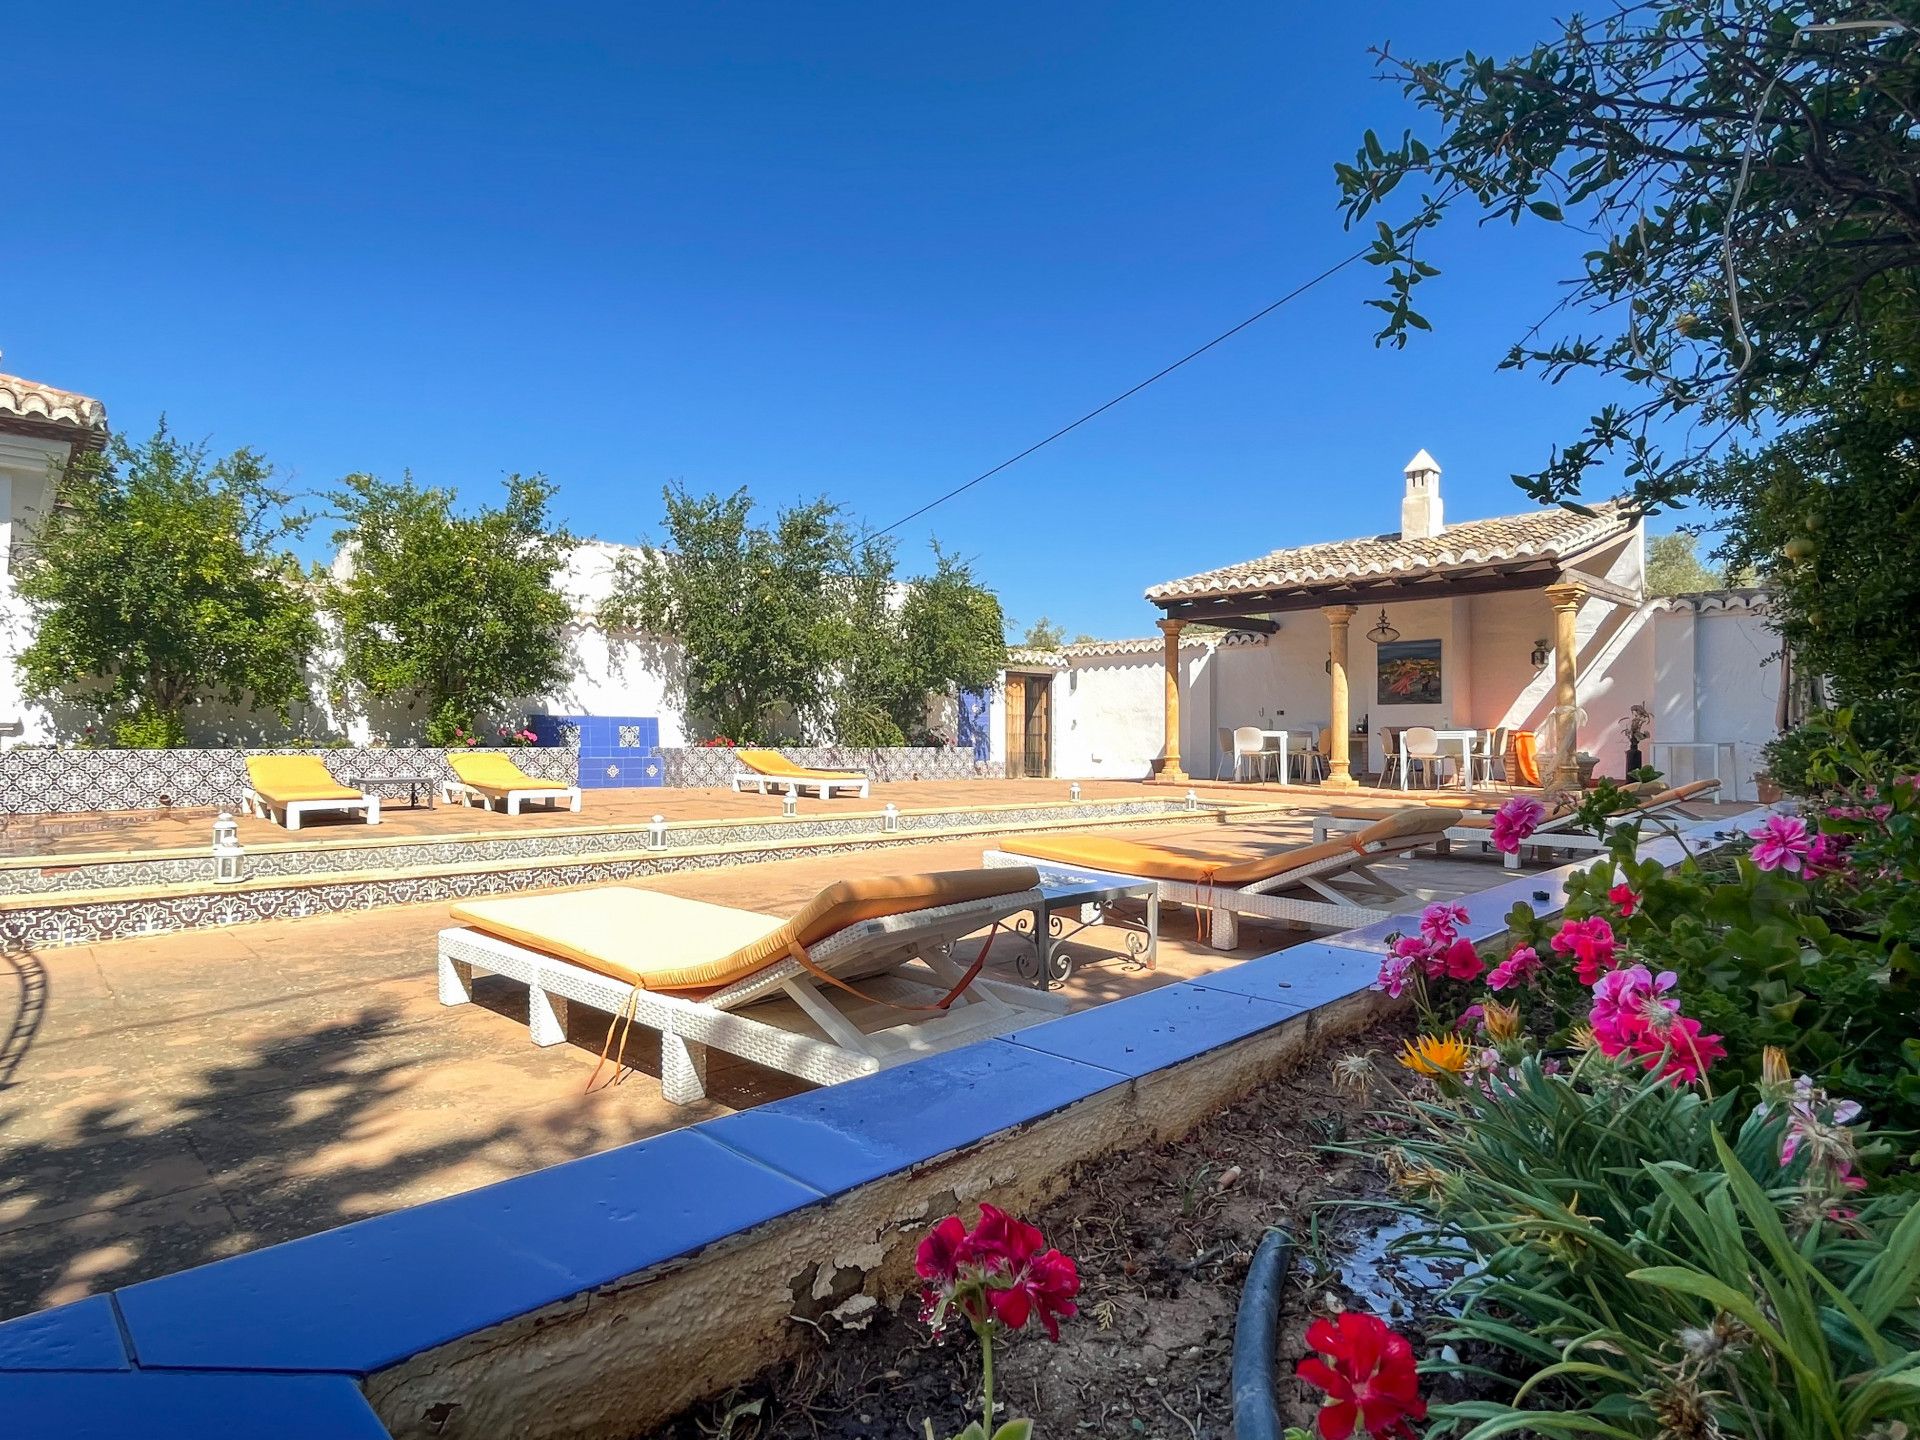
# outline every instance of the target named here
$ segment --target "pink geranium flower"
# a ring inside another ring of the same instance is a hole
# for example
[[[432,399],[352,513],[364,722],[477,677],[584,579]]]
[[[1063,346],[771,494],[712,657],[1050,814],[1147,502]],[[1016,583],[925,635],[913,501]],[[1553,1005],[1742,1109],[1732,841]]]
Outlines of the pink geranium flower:
[[[1489,989],[1500,991],[1519,984],[1531,983],[1544,967],[1534,947],[1519,947],[1493,969],[1488,978]]]
[[[1679,1010],[1679,1000],[1664,997],[1677,985],[1677,974],[1667,970],[1655,976],[1643,965],[1615,969],[1599,977],[1593,986],[1589,1021],[1606,1055],[1618,1055],[1649,1029],[1665,1029],[1671,1015]]]
[[[1810,878],[1842,872],[1849,868],[1849,860],[1846,851],[1853,837],[1849,835],[1821,833],[1813,837],[1804,860],[1805,874]]]
[[[1790,873],[1799,873],[1812,845],[1806,822],[1796,816],[1770,816],[1762,827],[1750,833],[1755,842],[1752,853],[1753,863],[1763,871],[1783,869]]]
[[[1657,1071],[1662,1077],[1691,1083],[1701,1078],[1715,1061],[1725,1058],[1726,1052],[1720,1036],[1701,1033],[1700,1021],[1683,1015],[1674,1015],[1664,1034],[1650,1029],[1633,1042],[1630,1049],[1647,1071]]]
[[[1534,833],[1547,816],[1546,807],[1538,800],[1530,796],[1514,796],[1500,806],[1491,823],[1492,842],[1497,850],[1509,854],[1517,853],[1522,843]]]
[[[1400,998],[1411,980],[1415,964],[1414,956],[1393,954],[1384,959],[1372,988],[1386,992],[1393,998]]]
[[[1457,925],[1468,922],[1470,917],[1467,908],[1457,903],[1437,903],[1427,907],[1421,917],[1420,926],[1421,936],[1438,948],[1453,942]]]
[[[1567,920],[1549,944],[1556,953],[1576,959],[1576,977],[1582,985],[1592,986],[1606,971],[1614,968],[1616,939],[1610,925],[1604,918],[1593,917],[1583,920]]]

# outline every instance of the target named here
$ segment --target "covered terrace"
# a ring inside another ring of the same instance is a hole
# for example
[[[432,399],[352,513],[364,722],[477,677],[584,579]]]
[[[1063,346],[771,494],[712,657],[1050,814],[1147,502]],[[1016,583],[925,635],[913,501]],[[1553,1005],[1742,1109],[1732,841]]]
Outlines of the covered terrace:
[[[1190,778],[1182,762],[1182,632],[1195,624],[1278,637],[1289,617],[1318,609],[1327,621],[1324,641],[1289,630],[1286,645],[1269,644],[1271,673],[1260,678],[1259,712],[1305,715],[1328,727],[1326,787],[1354,789],[1375,724],[1356,734],[1351,676],[1375,692],[1383,723],[1451,727],[1525,727],[1543,713],[1556,719],[1557,750],[1540,779],[1553,786],[1576,786],[1583,678],[1605,664],[1609,643],[1643,602],[1643,543],[1639,517],[1610,502],[1583,512],[1555,508],[1446,526],[1439,491],[1440,466],[1423,449],[1406,466],[1401,530],[1377,536],[1291,548],[1155,585],[1144,593],[1163,614],[1165,689],[1163,746],[1153,768],[1159,779],[1184,784]],[[1217,728],[1251,723],[1252,695],[1214,705]],[[1381,677],[1389,664],[1419,667],[1420,685],[1395,694]],[[1378,614],[1356,655],[1354,621]],[[1324,653],[1325,690],[1313,671]],[[1324,722],[1314,714],[1325,694]]]

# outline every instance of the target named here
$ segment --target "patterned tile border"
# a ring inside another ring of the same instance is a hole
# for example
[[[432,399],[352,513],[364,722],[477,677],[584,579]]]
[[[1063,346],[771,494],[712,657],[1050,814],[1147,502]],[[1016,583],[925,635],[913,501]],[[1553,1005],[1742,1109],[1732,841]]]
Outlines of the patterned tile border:
[[[907,827],[884,835],[871,827],[834,834],[823,827],[847,824],[855,819],[815,821],[812,835],[790,829],[771,835],[769,824],[693,827],[670,832],[675,847],[663,852],[636,848],[636,831],[580,838],[604,842],[597,851],[475,861],[467,844],[453,859],[405,871],[332,873],[252,878],[237,885],[214,886],[202,861],[188,891],[90,889],[61,897],[24,895],[0,901],[0,950],[34,950],[280,919],[291,919],[538,889],[565,888],[701,869],[828,856],[849,851],[906,847],[938,839],[981,837],[1039,826],[1126,824],[1130,826],[1190,825],[1213,808],[1196,811],[1129,801],[1127,811],[1086,814],[1086,806],[946,812],[947,824]]]
[[[364,843],[286,844],[246,849],[243,864],[247,878],[277,878],[595,855],[646,848],[647,826],[544,829],[520,836],[498,833],[416,837],[369,837]],[[196,848],[142,856],[85,854],[14,857],[0,861],[0,897],[200,883],[211,877],[210,852]],[[906,811],[898,815],[899,834],[918,834],[949,829],[1031,825],[1193,813],[1163,798]],[[666,826],[670,844],[676,848],[754,844],[769,837],[809,839],[865,836],[881,829],[880,812],[746,819],[734,821],[676,822]],[[1226,807],[1202,805],[1201,812],[1214,812]]]
[[[450,779],[444,750],[404,747],[133,750],[16,747],[0,752],[0,814],[17,815],[237,806],[246,778],[246,759],[251,756],[303,755],[319,757],[342,783],[426,774]],[[572,782],[578,766],[574,751],[555,747],[524,747],[511,752],[516,764],[539,778]]]

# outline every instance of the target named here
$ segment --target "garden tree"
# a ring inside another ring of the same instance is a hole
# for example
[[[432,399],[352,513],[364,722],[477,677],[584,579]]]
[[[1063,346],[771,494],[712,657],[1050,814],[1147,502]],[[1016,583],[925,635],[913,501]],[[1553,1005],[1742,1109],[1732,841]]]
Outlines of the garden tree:
[[[1899,742],[1895,753],[1905,759],[1920,751],[1920,727],[1913,712],[1920,689],[1920,567],[1914,560],[1914,536],[1920,524],[1920,454],[1904,425],[1875,413],[1871,406],[1837,402],[1836,412],[1754,449],[1736,449],[1709,470],[1701,494],[1708,503],[1740,515],[1744,522],[1719,553],[1736,567],[1752,567],[1771,592],[1771,616],[1803,676],[1823,676],[1841,702],[1863,708],[1863,732],[1876,743]]]
[[[188,707],[211,700],[279,711],[307,695],[306,666],[320,639],[309,586],[285,544],[308,524],[273,481],[273,467],[249,449],[209,462],[206,445],[179,441],[162,421],[151,437],[137,446],[116,435],[103,452],[78,455],[54,479],[53,499],[38,533],[21,551],[15,585],[33,615],[34,637],[17,658],[25,688],[38,697],[64,693],[116,719],[112,731],[116,743],[146,746],[182,745]]]
[[[843,646],[834,591],[846,569],[850,546],[836,507],[823,499],[779,511],[771,528],[753,523],[753,501],[743,488],[726,497],[693,494],[679,484],[665,489],[666,544],[622,560],[600,618],[608,629],[636,631],[677,644],[681,658],[672,680],[689,718],[712,733],[738,742],[769,739],[784,718],[816,723],[825,717],[831,668]]]
[[[698,496],[676,485],[666,490],[666,543],[622,561],[600,620],[611,630],[635,630],[675,644],[680,655],[672,680],[689,716],[710,732],[736,741],[769,740],[785,727],[829,731],[840,743],[878,746],[920,737],[928,694],[992,683],[1004,656],[1003,618],[996,596],[979,584],[966,563],[936,548],[933,573],[901,582],[892,544],[883,537],[858,536],[840,509],[823,499],[777,512],[771,526],[756,524],[748,492]]]
[[[906,685],[895,711],[896,720],[912,739],[929,694],[982,689],[995,681],[1005,662],[1004,615],[998,597],[978,580],[969,562],[945,552],[936,542],[933,547],[935,566],[931,574],[910,580],[899,613],[900,646],[905,657]]]
[[[1895,443],[1911,440],[1920,411],[1920,376],[1911,362],[1920,341],[1920,190],[1918,7],[1913,0],[1624,0],[1591,20],[1575,16],[1526,55],[1414,61],[1379,50],[1380,69],[1438,123],[1438,136],[1386,145],[1370,131],[1353,165],[1336,166],[1349,224],[1365,220],[1408,180],[1423,188],[1421,202],[1378,228],[1370,259],[1387,273],[1382,342],[1400,344],[1429,324],[1411,305],[1418,287],[1438,272],[1419,254],[1422,237],[1459,207],[1516,223],[1529,218],[1592,236],[1590,248],[1549,315],[1516,341],[1502,364],[1559,379],[1578,370],[1621,379],[1638,394],[1603,409],[1521,484],[1542,503],[1577,497],[1594,465],[1617,461],[1643,509],[1669,504],[1696,490],[1722,441],[1763,419],[1789,425],[1828,414],[1841,394],[1883,419]],[[1549,328],[1563,310],[1583,317],[1584,331],[1556,337]],[[1672,454],[1658,442],[1663,421],[1684,437]]]
[[[1708,569],[1696,555],[1696,535],[1683,531],[1649,536],[1646,543],[1645,590],[1651,596],[1673,596],[1723,588],[1725,577]]]
[[[340,625],[348,682],[373,700],[425,709],[428,742],[445,745],[456,728],[468,730],[516,699],[542,693],[563,681],[571,669],[563,631],[572,609],[554,584],[574,540],[549,515],[555,487],[542,475],[507,477],[504,504],[467,513],[456,512],[453,492],[416,486],[410,474],[395,484],[364,473],[347,476],[331,499],[344,525],[334,534],[350,561],[330,597]]]
[[[1064,628],[1043,615],[1029,625],[1021,644],[1025,648],[1046,651],[1056,650],[1065,640]]]

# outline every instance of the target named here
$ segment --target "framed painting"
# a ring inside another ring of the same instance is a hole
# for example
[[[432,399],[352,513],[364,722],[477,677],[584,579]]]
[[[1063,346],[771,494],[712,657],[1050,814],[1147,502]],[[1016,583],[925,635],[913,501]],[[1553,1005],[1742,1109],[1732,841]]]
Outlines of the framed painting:
[[[1383,643],[1377,649],[1378,705],[1437,705],[1442,701],[1442,681],[1441,640],[1433,639]]]

